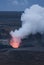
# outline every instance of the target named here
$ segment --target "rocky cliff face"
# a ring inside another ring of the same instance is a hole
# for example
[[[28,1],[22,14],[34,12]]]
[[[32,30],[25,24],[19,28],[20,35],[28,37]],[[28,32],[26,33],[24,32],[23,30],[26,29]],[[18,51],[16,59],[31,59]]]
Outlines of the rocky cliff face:
[[[25,47],[44,47],[44,34],[42,34],[42,35],[38,33],[34,35],[30,35],[26,38],[22,40],[22,45]]]

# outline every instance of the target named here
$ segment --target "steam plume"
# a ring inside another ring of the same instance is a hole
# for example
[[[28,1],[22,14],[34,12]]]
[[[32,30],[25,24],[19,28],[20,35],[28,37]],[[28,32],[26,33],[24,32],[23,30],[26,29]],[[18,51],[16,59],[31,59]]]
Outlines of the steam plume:
[[[36,34],[38,32],[42,34],[44,33],[44,7],[42,7],[38,5],[32,5],[31,7],[26,9],[22,15],[21,18],[22,24],[22,26],[23,27],[19,28],[19,30],[15,30],[14,33],[12,30],[10,33],[12,37],[18,37],[22,39],[31,34]]]

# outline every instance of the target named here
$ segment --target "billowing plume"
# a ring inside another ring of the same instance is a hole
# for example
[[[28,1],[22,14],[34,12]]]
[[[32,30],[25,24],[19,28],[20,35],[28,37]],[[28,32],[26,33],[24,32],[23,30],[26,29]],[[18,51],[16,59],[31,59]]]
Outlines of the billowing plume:
[[[16,30],[13,32],[12,30],[10,33],[12,37],[20,37],[18,38],[22,39],[31,34],[36,34],[38,32],[42,34],[44,33],[44,7],[42,7],[38,5],[33,5],[29,8],[27,8],[21,16],[22,26],[22,27],[18,29],[20,30]]]

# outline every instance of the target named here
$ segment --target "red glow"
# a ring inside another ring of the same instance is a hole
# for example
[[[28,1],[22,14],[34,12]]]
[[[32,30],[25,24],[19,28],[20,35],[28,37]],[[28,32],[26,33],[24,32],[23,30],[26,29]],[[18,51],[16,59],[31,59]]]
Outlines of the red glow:
[[[15,37],[10,40],[10,45],[14,48],[18,48],[20,45],[21,40],[18,38]]]

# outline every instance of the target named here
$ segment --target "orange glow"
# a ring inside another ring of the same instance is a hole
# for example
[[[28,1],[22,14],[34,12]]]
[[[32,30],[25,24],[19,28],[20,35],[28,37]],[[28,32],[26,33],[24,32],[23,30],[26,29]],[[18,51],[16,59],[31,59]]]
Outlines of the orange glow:
[[[20,39],[15,37],[16,38],[12,38],[10,42],[10,45],[14,48],[18,48],[20,45],[21,40]]]

